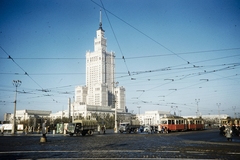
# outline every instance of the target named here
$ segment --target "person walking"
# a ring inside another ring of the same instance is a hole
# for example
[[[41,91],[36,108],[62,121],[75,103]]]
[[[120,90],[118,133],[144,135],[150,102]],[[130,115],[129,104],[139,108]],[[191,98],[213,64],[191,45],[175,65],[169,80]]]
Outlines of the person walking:
[[[228,125],[225,129],[225,135],[228,141],[232,141],[232,130],[230,126]]]
[[[25,130],[25,134],[29,133],[28,132],[28,127],[26,125]]]
[[[2,136],[4,133],[4,126],[2,124],[1,131]]]

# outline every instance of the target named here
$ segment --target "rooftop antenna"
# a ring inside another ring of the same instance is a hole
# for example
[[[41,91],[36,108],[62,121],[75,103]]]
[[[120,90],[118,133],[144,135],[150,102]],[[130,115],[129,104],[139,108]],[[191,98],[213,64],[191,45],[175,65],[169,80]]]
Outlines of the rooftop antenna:
[[[101,9],[100,11],[100,25],[102,24],[102,20],[101,13]]]
[[[100,18],[99,29],[103,31],[104,31],[102,28],[102,22],[101,9],[100,11]]]

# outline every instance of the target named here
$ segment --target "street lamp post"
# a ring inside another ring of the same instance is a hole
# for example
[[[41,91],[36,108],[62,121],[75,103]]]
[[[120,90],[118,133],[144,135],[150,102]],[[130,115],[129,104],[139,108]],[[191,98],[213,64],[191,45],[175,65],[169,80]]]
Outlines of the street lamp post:
[[[195,101],[197,105],[197,111],[196,114],[198,118],[199,115],[199,111],[198,104],[200,101],[200,99],[195,99]]]
[[[140,116],[140,110],[141,106],[137,106],[139,113]]]
[[[12,85],[16,87],[15,94],[14,109],[13,121],[12,130],[12,134],[15,134],[15,130],[16,120],[16,111],[17,97],[17,87],[19,87],[20,86],[22,82],[19,80],[13,80],[12,84],[14,84]]]
[[[172,110],[173,108],[174,114],[173,112],[174,116],[176,116],[176,114],[175,110],[178,110],[178,106],[171,106]]]
[[[234,118],[236,118],[236,111],[235,113],[236,106],[232,106],[233,112],[234,110],[234,116],[235,114]]]
[[[219,120],[219,126],[221,122],[220,119],[220,107],[221,103],[216,103],[216,104],[218,107]]]
[[[114,133],[118,133],[118,129],[117,120],[117,106],[115,104],[115,128]]]

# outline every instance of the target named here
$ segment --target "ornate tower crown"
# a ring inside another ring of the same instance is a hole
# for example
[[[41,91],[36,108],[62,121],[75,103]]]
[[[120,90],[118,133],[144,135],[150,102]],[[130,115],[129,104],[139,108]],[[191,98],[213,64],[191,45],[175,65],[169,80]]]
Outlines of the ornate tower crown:
[[[102,23],[101,10],[100,11],[100,17],[99,30],[104,31],[102,32],[106,32],[102,29]]]

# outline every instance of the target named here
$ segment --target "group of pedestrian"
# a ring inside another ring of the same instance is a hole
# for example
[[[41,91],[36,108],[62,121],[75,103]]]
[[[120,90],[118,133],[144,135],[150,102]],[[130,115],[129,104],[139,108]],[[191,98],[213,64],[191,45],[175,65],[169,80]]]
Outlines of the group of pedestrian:
[[[228,141],[232,141],[232,136],[240,136],[240,126],[232,125],[231,127],[228,123],[228,125],[223,125],[219,128],[220,130],[220,135],[224,135],[227,139]]]
[[[33,133],[33,126],[26,126],[24,130],[25,134],[32,133]]]
[[[238,136],[240,136],[240,126],[238,125],[233,125],[232,127],[232,131],[233,135]]]
[[[162,126],[161,129],[161,133],[168,133],[168,131],[167,127]]]

